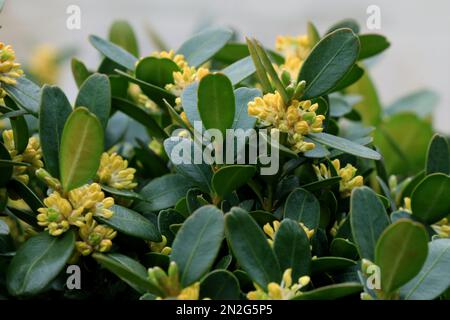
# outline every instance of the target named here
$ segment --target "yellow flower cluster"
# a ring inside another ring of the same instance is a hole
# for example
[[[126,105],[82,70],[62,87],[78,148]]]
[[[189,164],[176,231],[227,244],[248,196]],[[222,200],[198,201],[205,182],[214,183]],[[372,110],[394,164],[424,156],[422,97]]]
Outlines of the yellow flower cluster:
[[[292,100],[289,106],[285,106],[281,96],[278,92],[265,94],[263,97],[257,97],[252,101],[248,103],[248,114],[256,117],[265,125],[271,126],[280,130],[280,131],[288,134],[288,142],[294,152],[304,152],[311,150],[315,147],[314,143],[304,141],[304,136],[310,133],[323,132],[322,124],[325,117],[322,115],[317,115],[316,111],[318,107],[318,103],[312,104],[310,100],[300,101],[296,100]]]
[[[121,156],[115,153],[110,153],[104,152],[101,157],[100,165],[97,174],[100,183],[104,184],[111,187],[118,189],[132,189],[137,186],[137,183],[133,182],[136,169],[128,167],[128,161],[123,159]]]
[[[148,273],[149,281],[164,292],[164,297],[158,297],[159,300],[164,298],[168,299],[187,300],[198,300],[200,291],[200,283],[196,282],[189,286],[184,288],[183,289],[179,280],[179,270],[175,262],[172,261],[169,266],[168,273],[167,273],[159,267],[149,268]]]
[[[280,284],[273,282],[269,283],[267,287],[267,292],[260,287],[256,284],[254,284],[256,290],[252,291],[247,294],[247,298],[250,300],[289,300],[297,296],[302,294],[301,289],[309,284],[310,280],[310,276],[304,276],[300,277],[297,283],[293,283],[292,278],[292,269],[290,268],[283,273],[282,282]]]
[[[339,189],[342,197],[347,197],[351,195],[351,191],[355,188],[363,185],[363,177],[359,175],[356,175],[357,169],[350,164],[347,164],[343,169],[341,167],[339,159],[332,160],[332,164],[339,176],[341,177]],[[322,162],[319,166],[313,165],[316,174],[319,180],[327,179],[332,177],[330,169],[325,166]]]
[[[264,233],[269,237],[268,241],[270,245],[273,245],[273,241],[275,240],[276,233],[278,230],[280,226],[280,222],[276,220],[271,223],[273,224],[268,223],[263,226]],[[309,240],[310,239],[311,239],[314,234],[314,230],[313,229],[311,230],[307,227],[301,222],[299,222],[299,226],[304,230]]]
[[[301,35],[297,36],[279,36],[276,38],[275,49],[283,55],[285,59],[284,64],[280,65],[277,69],[280,76],[283,72],[287,72],[290,75],[291,79],[297,79],[298,75],[303,64],[310,52],[310,42],[307,35]]]
[[[57,62],[58,58],[58,52],[56,48],[50,45],[42,45],[35,48],[34,52],[31,54],[31,58],[29,62],[29,70],[33,77],[37,79],[40,83],[45,84],[54,84],[57,82],[59,74],[58,66]]]
[[[150,249],[153,253],[154,252],[160,253],[164,255],[169,255],[171,252],[171,247],[166,246],[167,244],[167,239],[163,234],[162,237],[162,241],[160,242],[151,242],[149,243]]]
[[[15,53],[10,45],[6,45],[0,41],[0,99],[4,97],[6,93],[4,91],[1,87],[2,84],[16,85],[16,79],[23,75],[23,71],[20,68],[20,64],[15,61]]]
[[[176,63],[180,70],[173,72],[174,83],[165,85],[165,89],[176,95],[174,96],[180,97],[183,90],[189,85],[196,81],[199,81],[210,72],[208,68],[202,67],[197,68],[192,66],[189,66],[183,55],[175,54],[173,50],[168,51],[170,52],[165,51],[159,52],[155,52],[151,55],[160,58],[166,58],[171,60]],[[181,101],[177,98],[176,102],[178,106]]]
[[[79,235],[83,241],[78,241],[76,245],[81,254],[85,255],[89,254],[93,251],[99,251],[103,252],[107,250],[111,247],[111,240],[116,234],[114,230],[106,226],[101,225],[97,225],[93,218],[94,216],[110,219],[114,213],[110,209],[114,204],[114,199],[110,197],[106,197],[102,191],[100,185],[96,183],[92,183],[72,190],[67,193],[67,197],[63,197],[58,191],[55,191],[43,200],[46,207],[38,209],[39,213],[37,217],[38,224],[46,227],[50,234],[54,236],[58,236],[67,231],[71,225],[79,228]]]
[[[30,137],[26,148],[23,153],[19,154],[15,147],[14,135],[12,130],[4,130],[2,134],[4,144],[10,155],[13,161],[18,162],[22,162],[30,164],[30,167],[20,166],[14,166],[13,176],[20,181],[26,184],[29,182],[29,177],[28,173],[32,173],[38,169],[43,167],[42,156],[42,152],[39,141],[37,137]]]

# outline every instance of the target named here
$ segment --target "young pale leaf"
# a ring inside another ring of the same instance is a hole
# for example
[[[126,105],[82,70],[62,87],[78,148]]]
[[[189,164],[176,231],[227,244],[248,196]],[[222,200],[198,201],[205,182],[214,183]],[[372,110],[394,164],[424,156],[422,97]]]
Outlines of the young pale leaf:
[[[228,77],[233,85],[235,85],[250,76],[256,71],[255,66],[251,57],[249,56],[244,58],[237,61],[223,69],[220,71]]]
[[[89,38],[90,43],[101,53],[107,58],[111,60],[121,66],[129,70],[134,70],[136,62],[139,60],[128,52],[119,46],[113,43],[92,34]]]
[[[411,196],[411,206],[413,214],[416,217],[421,221],[431,224],[437,222],[448,215],[450,211],[450,178],[448,175],[440,173],[435,173],[427,176],[420,182],[414,190]]]
[[[226,130],[232,127],[235,114],[235,99],[233,91],[233,87],[229,79],[224,74],[211,74],[202,78],[199,84],[198,93],[198,110],[205,129],[217,129],[221,131],[224,138],[225,136]]]
[[[313,194],[302,188],[297,188],[288,195],[284,208],[284,217],[292,219],[296,221],[304,223],[307,228],[311,229],[317,229],[319,224],[320,216],[320,205],[318,200]]]
[[[389,220],[385,208],[375,192],[370,188],[363,186],[353,190],[350,201],[350,220],[353,238],[358,249],[359,254],[361,258],[365,258],[373,261],[375,254],[375,248],[378,240],[383,231],[389,224]]]
[[[64,191],[69,191],[86,183],[95,175],[100,163],[100,158],[103,151],[103,144],[104,136],[103,129],[100,122],[95,115],[89,112],[89,110],[83,107],[77,107],[68,118],[64,127],[61,140],[59,164],[61,181]]]
[[[83,83],[91,74],[91,73],[87,68],[84,63],[74,58],[73,58],[71,62],[71,67],[73,76],[78,88],[80,88]]]
[[[117,20],[119,21],[114,21],[110,28],[109,33],[109,40],[113,43],[121,47],[130,53],[134,56],[139,57],[139,50],[137,40],[133,29],[130,24],[126,21],[122,20]]]
[[[214,173],[212,180],[212,186],[215,191],[222,199],[228,195],[232,192],[245,184],[252,178],[256,171],[255,167],[251,165],[232,165],[223,167]]]
[[[313,141],[318,142],[322,144],[342,151],[346,153],[361,157],[366,159],[381,160],[381,155],[377,152],[371,149],[351,141],[343,138],[325,133],[312,133],[307,136]]]
[[[139,61],[136,67],[135,75],[137,79],[141,80],[159,87],[164,88],[166,84],[172,83],[174,82],[173,73],[180,70],[176,63],[171,60],[166,58],[146,57]]]
[[[240,297],[240,289],[238,280],[235,275],[228,271],[224,270],[214,270],[203,278],[200,285],[200,299],[208,298],[214,300],[238,300]]]
[[[233,34],[232,30],[225,28],[209,28],[195,35],[191,38],[184,42],[178,50],[176,54],[183,54],[190,66],[198,67],[209,59],[225,45],[231,38]]]
[[[42,90],[42,94],[39,115],[39,135],[46,168],[49,173],[55,178],[59,178],[59,154],[63,129],[67,119],[72,111],[71,105],[63,91],[59,88],[55,86],[49,86],[45,85]]]
[[[97,217],[96,219],[120,232],[124,234],[142,239],[156,242],[160,242],[162,239],[160,234],[156,226],[149,220],[144,217],[140,214],[134,211],[124,207],[118,205],[114,205],[114,206],[110,208],[114,213],[110,219],[106,219],[101,217]]]
[[[251,279],[261,287],[265,289],[270,282],[280,283],[281,279],[281,270],[275,254],[269,244],[266,237],[260,228],[247,212],[239,208],[232,208],[231,212],[226,214],[225,219],[225,233],[234,255],[242,269],[247,272]]]
[[[30,113],[30,114],[37,115],[39,108],[41,93],[41,89],[35,83],[24,77],[19,77],[21,78],[16,79],[16,85],[8,84],[3,84],[2,87],[14,101],[18,105]]]
[[[106,129],[107,124],[111,110],[111,89],[109,80],[106,75],[98,74],[96,73],[87,78],[81,87],[75,102],[75,108],[80,106],[85,107],[98,118],[104,129]]]
[[[402,297],[406,300],[433,300],[450,287],[450,278],[448,275],[448,270],[450,270],[450,239],[437,239],[428,244],[429,247],[428,256],[420,272],[409,282],[401,288],[400,292]]]
[[[171,260],[176,262],[179,268],[181,283],[185,287],[200,279],[211,267],[218,253],[224,237],[224,219],[223,212],[213,206],[204,206],[196,211],[183,223],[176,236],[172,246]]]
[[[362,60],[371,57],[380,53],[389,48],[390,44],[384,36],[376,34],[365,34],[359,36],[360,46],[361,44],[361,49],[359,55],[358,60]]]
[[[333,300],[345,297],[350,295],[354,295],[361,292],[363,288],[361,284],[356,282],[345,282],[347,283],[342,283],[325,286],[309,291],[305,292],[300,295],[296,296],[293,300]]]
[[[308,40],[310,43],[310,47],[312,48],[319,42],[321,37],[320,36],[319,32],[314,24],[310,21],[308,21],[307,26],[307,30]]]
[[[434,173],[439,173],[450,174],[450,154],[449,145],[447,139],[439,134],[435,134],[429,144],[427,154],[426,166],[425,170],[427,175]]]
[[[23,296],[34,295],[45,289],[48,285],[59,273],[63,268],[73,252],[75,243],[75,233],[72,231],[68,231],[59,237],[55,237],[48,234],[48,232],[43,232],[31,238],[22,245],[12,260],[9,266],[6,277],[6,284],[9,292],[15,296]]]
[[[302,99],[308,99],[320,96],[325,94],[335,87],[338,83],[347,73],[353,66],[359,54],[359,41],[357,36],[349,29],[340,29],[329,34],[320,40],[314,48],[302,66],[298,79],[299,81],[306,80],[306,87]]]
[[[284,219],[276,233],[273,245],[273,249],[276,255],[282,271],[292,267],[292,278],[293,282],[297,282],[300,276],[309,275],[310,271],[311,255],[310,242],[305,232],[299,224],[298,222],[290,219]]]
[[[381,288],[385,294],[392,293],[417,275],[421,269],[426,259],[428,250],[428,234],[424,227],[420,224],[404,219],[400,219],[384,230],[377,243],[375,253],[375,264],[380,267]]]

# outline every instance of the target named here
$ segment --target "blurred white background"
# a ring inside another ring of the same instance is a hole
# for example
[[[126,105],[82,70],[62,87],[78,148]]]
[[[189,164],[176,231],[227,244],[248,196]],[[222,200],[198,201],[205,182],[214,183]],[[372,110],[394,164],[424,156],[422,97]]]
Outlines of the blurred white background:
[[[393,45],[371,65],[371,73],[379,92],[383,104],[388,105],[396,99],[417,89],[429,88],[439,93],[440,101],[434,115],[435,126],[438,131],[450,133],[450,38],[447,33],[450,28],[450,0],[423,1],[353,0],[220,0],[95,0],[6,0],[6,5],[0,16],[0,41],[14,45],[19,61],[28,58],[32,48],[41,43],[51,43],[59,48],[72,47],[77,49],[76,56],[92,68],[96,66],[99,60],[98,52],[86,41],[89,34],[95,34],[106,37],[111,22],[116,19],[126,19],[132,24],[138,36],[142,56],[151,53],[153,49],[145,30],[146,23],[154,27],[170,46],[176,49],[180,43],[200,27],[214,21],[214,25],[227,25],[239,31],[241,35],[255,36],[268,46],[273,47],[276,35],[305,33],[307,19],[313,21],[322,33],[334,22],[346,18],[353,18],[359,21],[363,32],[376,32],[387,36]],[[381,30],[367,31],[366,22],[368,5],[378,5],[381,10]],[[70,4],[81,7],[81,30],[70,30],[66,28],[67,8]],[[62,72],[61,85],[72,99],[77,91],[70,72],[70,61],[67,61]]]

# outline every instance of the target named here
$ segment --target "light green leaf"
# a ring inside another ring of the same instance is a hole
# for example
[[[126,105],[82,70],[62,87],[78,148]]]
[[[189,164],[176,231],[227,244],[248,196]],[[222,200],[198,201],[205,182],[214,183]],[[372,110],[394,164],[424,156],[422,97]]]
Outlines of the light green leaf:
[[[134,70],[136,63],[138,59],[128,52],[119,46],[113,43],[94,35],[90,35],[89,38],[90,43],[101,53],[107,58],[120,65],[130,70]]]
[[[317,229],[319,224],[320,216],[320,205],[318,200],[313,194],[302,188],[297,188],[289,194],[286,200],[284,207],[284,217],[292,219],[296,221],[304,223],[307,228],[311,229]]]
[[[110,28],[109,33],[109,40],[113,43],[121,47],[130,53],[134,56],[139,57],[139,50],[137,40],[134,32],[132,26],[126,21],[122,20],[118,20],[114,21]]]
[[[71,61],[71,67],[73,76],[78,88],[82,85],[85,80],[91,75],[91,73],[87,68],[84,63],[74,58]]]
[[[3,84],[2,87],[14,101],[18,105],[27,111],[31,114],[36,116],[39,110],[40,99],[41,95],[41,89],[35,83],[24,77],[19,77],[21,78],[16,79],[16,85],[8,84]]]
[[[233,85],[235,85],[239,83],[250,76],[256,71],[252,58],[249,56],[241,59],[221,70],[221,72],[227,76],[230,80]]]
[[[435,92],[431,90],[427,89],[421,89],[400,98],[395,101],[390,105],[386,107],[385,112],[386,115],[391,116],[398,113],[407,112],[412,112],[421,118],[425,118],[431,115],[433,111],[438,104],[439,100],[439,95]]]
[[[137,64],[135,74],[137,79],[141,80],[159,87],[164,88],[166,84],[172,83],[174,82],[173,73],[180,70],[177,64],[171,60],[166,58],[147,57],[140,60]]]
[[[234,91],[236,111],[235,113],[234,120],[232,128],[235,129],[243,129],[245,130],[254,128],[256,122],[256,118],[248,115],[248,103],[252,101],[257,97],[261,97],[261,91],[258,89],[252,89],[243,87],[237,89]]]

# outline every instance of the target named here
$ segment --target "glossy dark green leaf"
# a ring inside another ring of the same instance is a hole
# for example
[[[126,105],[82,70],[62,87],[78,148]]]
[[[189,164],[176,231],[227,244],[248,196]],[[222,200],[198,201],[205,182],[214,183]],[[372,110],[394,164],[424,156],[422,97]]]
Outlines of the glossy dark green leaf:
[[[111,89],[109,80],[107,76],[96,73],[87,78],[81,86],[75,103],[75,107],[85,107],[98,118],[104,129],[106,128],[111,110]]]
[[[333,92],[342,90],[352,85],[362,78],[361,77],[364,75],[364,69],[359,66],[355,63],[353,66],[347,73],[336,85],[332,90]]]
[[[448,142],[446,138],[438,134],[435,134],[429,144],[427,153],[426,168],[426,174],[439,173],[450,174],[450,151]]]
[[[351,281],[346,283],[342,283],[325,286],[306,292],[305,292],[300,295],[296,296],[293,300],[333,300],[341,298],[348,296],[357,294],[363,291],[363,288],[361,284],[356,282],[352,283]]]
[[[275,214],[266,211],[260,210],[256,210],[254,211],[250,211],[249,214],[257,223],[260,227],[264,227],[265,224],[270,223],[278,219],[273,215]]]
[[[236,111],[234,117],[234,121],[232,127],[234,129],[243,129],[245,130],[253,128],[256,122],[256,118],[248,115],[248,103],[252,101],[257,97],[261,97],[261,91],[258,89],[252,89],[243,87],[238,89],[234,91]]]
[[[46,170],[55,178],[59,178],[59,154],[63,129],[67,119],[72,111],[71,105],[63,91],[59,88],[55,86],[46,86],[43,87],[39,115],[39,134],[41,146],[45,163]]]
[[[308,238],[305,232],[299,224],[298,222],[290,219],[285,219],[281,222],[280,226],[275,235],[275,239],[273,243],[273,249],[276,255],[281,268],[281,270],[292,269],[292,276],[293,282],[297,282],[300,276],[309,275],[310,271],[311,256],[310,243]]]
[[[102,190],[109,194],[122,198],[129,199],[142,200],[141,196],[137,193],[131,190],[123,189],[116,189],[105,185],[101,185]]]
[[[331,272],[341,270],[346,268],[351,267],[356,265],[356,261],[347,258],[339,257],[320,257],[318,258],[312,259],[311,264],[311,272],[314,274],[318,274],[326,272]]]
[[[298,79],[306,81],[306,87],[302,99],[308,99],[320,96],[325,94],[336,86],[340,80],[344,77],[354,64],[359,54],[359,41],[357,37],[351,30],[345,29],[340,29],[329,34],[320,40],[309,55],[302,66]]]
[[[94,35],[90,35],[89,38],[90,43],[101,53],[106,57],[116,63],[130,70],[134,70],[136,61],[137,63],[137,58],[119,46],[111,42]]]
[[[253,176],[256,172],[256,167],[249,165],[232,165],[223,167],[214,173],[212,180],[212,184],[213,188],[218,195],[223,198],[235,190],[246,184]]]
[[[293,191],[287,198],[284,208],[284,217],[289,218],[296,221],[304,223],[307,228],[311,229],[315,229],[318,227],[320,218],[320,205],[317,199],[313,194],[302,188],[298,188]]]
[[[409,281],[419,273],[426,259],[428,251],[428,235],[426,230],[421,224],[410,221],[411,220],[400,219],[385,229],[378,241],[375,252],[375,263],[380,269],[381,289],[388,294],[393,292]]]
[[[68,118],[64,127],[61,140],[59,164],[61,181],[64,191],[69,191],[88,182],[96,173],[100,163],[100,158],[103,151],[103,143],[104,136],[103,129],[99,120],[84,107],[77,107]]]
[[[370,188],[363,186],[353,190],[350,202],[350,220],[352,231],[353,239],[358,249],[360,257],[373,261],[375,256],[375,247],[380,236],[385,229],[389,224],[389,220],[385,208],[375,192]]]
[[[247,212],[239,208],[232,208],[231,212],[226,214],[225,219],[225,231],[227,239],[236,259],[243,270],[245,270],[253,281],[263,288],[267,287],[268,283],[273,282],[279,283],[281,279],[281,270],[275,254],[269,244],[266,237],[260,228]]]
[[[365,34],[359,36],[361,48],[358,59],[360,60],[368,58],[378,54],[389,48],[390,44],[388,40],[384,36],[377,34]]]
[[[44,207],[44,205],[40,199],[27,185],[20,181],[15,179],[13,179],[9,181],[8,185],[8,189],[15,192],[16,194],[20,196],[35,213],[37,213],[38,209]]]
[[[183,43],[177,51],[178,54],[183,54],[190,66],[198,67],[212,57],[217,52],[231,39],[233,32],[227,28],[209,28],[195,35]]]
[[[48,232],[43,232],[31,238],[22,245],[12,260],[7,273],[7,287],[9,292],[15,296],[23,296],[34,295],[44,290],[63,268],[73,252],[75,243],[75,232],[69,231],[59,237],[55,237],[48,234]]]
[[[39,108],[40,101],[41,91],[40,87],[35,84],[35,83],[24,77],[21,77],[16,80],[16,85],[4,84],[2,87],[14,101],[18,105],[30,113],[30,114],[37,115]]]
[[[174,238],[174,235],[170,229],[170,225],[183,223],[185,219],[183,215],[172,209],[168,209],[166,210],[162,210],[158,215],[158,228],[160,233],[165,236],[169,245],[173,242]]]
[[[193,213],[182,225],[176,236],[172,246],[171,260],[176,262],[180,271],[180,279],[183,286],[187,286],[200,279],[211,267],[217,255],[224,237],[224,217],[222,212],[214,206],[204,206]]]
[[[130,53],[134,56],[139,57],[139,50],[137,41],[136,36],[131,25],[126,21],[122,20],[118,20],[114,21],[110,28],[109,33],[109,40],[113,43],[121,47]]]
[[[411,206],[413,214],[416,217],[421,221],[431,224],[436,222],[447,216],[450,212],[450,176],[440,173],[435,173],[427,176],[420,182],[414,190],[411,196]]]
[[[254,74],[256,70],[252,58],[249,56],[241,59],[221,70],[221,72],[227,76],[230,80],[233,85],[235,85],[239,83],[243,80]]]
[[[339,184],[340,180],[343,179],[339,176],[335,176],[330,178],[313,182],[306,184],[301,186],[302,188],[312,192],[312,191],[321,190],[319,189],[329,188],[335,185]]]
[[[147,270],[137,261],[124,255],[117,253],[104,254],[98,253],[94,253],[92,257],[104,267],[113,273],[137,291],[141,293],[149,292],[157,296],[162,296],[163,294],[160,289],[151,283],[147,278]]]
[[[1,166],[2,174],[0,174],[0,187],[2,187],[6,185],[6,184],[10,179],[13,173],[13,167],[11,166]],[[3,160],[7,161],[11,161],[11,157],[8,150],[4,145],[4,144],[0,142],[0,159]]]
[[[118,205],[114,205],[114,206],[110,208],[114,213],[110,219],[106,219],[101,217],[97,217],[96,219],[122,233],[130,236],[135,237],[142,239],[156,242],[160,242],[162,239],[160,234],[156,226],[149,220],[144,217],[140,214],[134,211],[124,207]]]
[[[371,149],[351,141],[343,138],[325,133],[312,133],[307,136],[312,140],[321,143],[324,145],[340,150],[346,153],[361,157],[361,158],[377,160],[381,159],[381,155],[377,152]]]
[[[91,75],[91,73],[87,68],[84,63],[74,58],[71,61],[71,67],[73,76],[76,84],[79,89],[85,80]]]
[[[448,270],[450,270],[450,239],[436,239],[428,244],[429,249],[427,258],[420,272],[409,282],[401,288],[400,292],[403,299],[410,300],[433,300],[443,293],[444,291],[450,287],[450,278],[448,275]]]
[[[225,137],[225,131],[232,127],[235,114],[235,99],[231,82],[224,74],[211,74],[202,78],[199,84],[198,91],[198,110],[205,129],[219,129],[222,133],[223,137]]]
[[[340,238],[334,238],[331,243],[330,246],[330,251],[331,255],[335,256],[349,259],[353,260],[357,260],[359,255],[357,249],[356,245],[352,242],[346,239]]]
[[[171,60],[166,58],[146,57],[139,61],[136,67],[135,74],[137,79],[141,80],[148,83],[155,85],[159,87],[164,88],[166,84],[172,83],[174,82],[173,73],[180,70],[176,63]]]
[[[215,270],[210,273],[201,281],[200,288],[200,299],[208,298],[214,300],[238,300],[240,297],[240,290],[239,283],[237,279],[231,272],[223,270]]]
[[[331,26],[326,33],[327,34],[339,29],[346,28],[350,29],[356,34],[358,34],[360,31],[360,27],[358,21],[355,21],[357,20],[351,18],[347,18],[340,21],[339,21]]]

